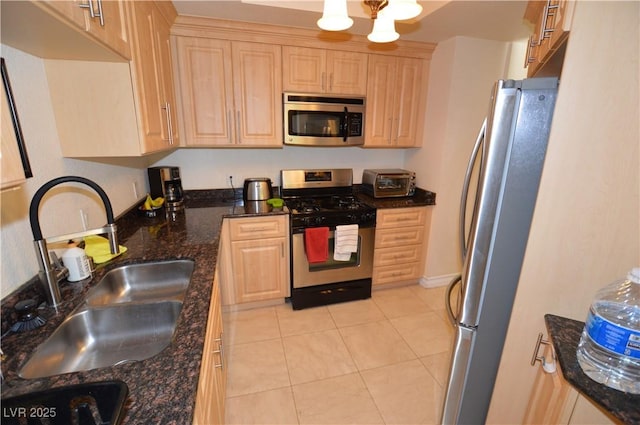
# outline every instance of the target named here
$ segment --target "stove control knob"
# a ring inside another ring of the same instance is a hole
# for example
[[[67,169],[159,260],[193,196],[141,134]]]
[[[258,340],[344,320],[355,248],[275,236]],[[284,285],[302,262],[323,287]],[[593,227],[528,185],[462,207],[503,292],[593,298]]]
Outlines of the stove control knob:
[[[324,217],[320,216],[315,216],[317,217],[308,217],[307,216],[305,225],[311,225],[309,226],[317,225],[315,226],[322,224],[324,220]]]

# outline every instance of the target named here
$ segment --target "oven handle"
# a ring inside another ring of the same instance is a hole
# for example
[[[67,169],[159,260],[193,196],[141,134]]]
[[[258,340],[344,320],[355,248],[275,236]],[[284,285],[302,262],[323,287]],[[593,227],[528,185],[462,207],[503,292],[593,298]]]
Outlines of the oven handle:
[[[291,231],[292,234],[303,234],[307,228],[318,227],[328,227],[330,232],[334,232],[336,228],[336,226],[308,226],[306,227],[292,228]],[[365,225],[359,224],[359,229],[373,228],[376,226],[373,224],[367,224]]]

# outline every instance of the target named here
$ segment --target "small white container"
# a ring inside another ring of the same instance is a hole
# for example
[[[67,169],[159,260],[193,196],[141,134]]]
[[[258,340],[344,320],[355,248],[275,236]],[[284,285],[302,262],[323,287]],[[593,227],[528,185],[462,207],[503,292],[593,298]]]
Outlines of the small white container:
[[[84,250],[78,247],[72,247],[65,251],[62,256],[62,261],[64,265],[69,271],[68,281],[73,282],[85,279],[91,276],[91,269],[89,260]]]

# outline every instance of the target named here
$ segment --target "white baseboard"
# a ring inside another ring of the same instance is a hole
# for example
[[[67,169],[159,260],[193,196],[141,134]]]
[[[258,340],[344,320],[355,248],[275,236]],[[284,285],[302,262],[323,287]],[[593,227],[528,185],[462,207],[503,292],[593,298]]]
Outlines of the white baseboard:
[[[431,277],[424,277],[424,276],[420,278],[419,283],[422,287],[429,288],[433,288],[437,287],[446,286],[450,283],[452,279],[459,275],[459,273],[455,273],[451,274],[444,275]]]

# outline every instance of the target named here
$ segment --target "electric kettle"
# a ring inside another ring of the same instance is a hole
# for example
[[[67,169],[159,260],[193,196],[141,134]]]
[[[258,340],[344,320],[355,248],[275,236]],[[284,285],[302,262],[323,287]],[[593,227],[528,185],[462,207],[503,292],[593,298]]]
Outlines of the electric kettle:
[[[265,201],[272,198],[272,186],[270,178],[246,178],[244,184],[243,197],[245,201]]]

